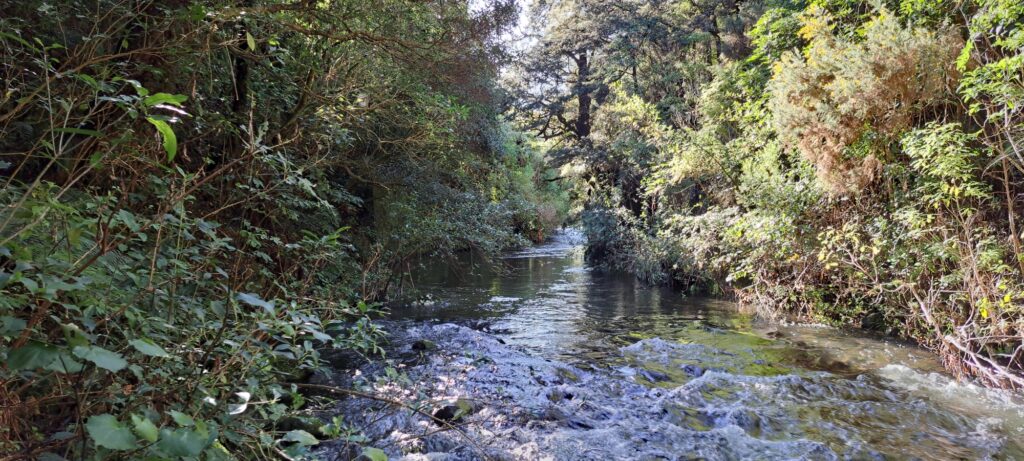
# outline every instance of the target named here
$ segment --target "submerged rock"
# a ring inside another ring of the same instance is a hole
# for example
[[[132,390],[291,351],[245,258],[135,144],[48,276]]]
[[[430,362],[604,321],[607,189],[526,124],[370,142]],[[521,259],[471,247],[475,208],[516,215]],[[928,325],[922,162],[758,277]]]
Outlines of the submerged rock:
[[[352,397],[336,401],[318,414],[325,421],[340,414],[348,425],[363,429],[368,445],[383,448],[392,460],[524,460],[695,459],[718,460],[751,459],[997,459],[1008,439],[980,424],[887,385],[883,378],[862,374],[853,379],[825,371],[777,369],[750,352],[729,352],[707,345],[645,339],[619,350],[619,356],[607,359],[612,369],[584,370],[564,362],[537,357],[502,343],[489,334],[454,325],[422,325],[393,329],[395,349],[406,352],[415,341],[429,341],[437,348],[408,364],[369,363],[350,373],[324,373],[324,379],[338,379],[333,385],[350,386],[404,403],[406,407],[388,407],[380,402]],[[316,460],[352,460],[352,444],[341,440],[323,440],[317,448]],[[913,371],[889,368],[885,379],[914,377]],[[661,373],[671,379],[655,384]]]
[[[602,371],[585,371],[565,363],[538,358],[498,342],[496,338],[470,328],[447,324],[419,326],[397,333],[396,344],[410,344],[409,338],[433,342],[437,349],[421,363],[407,368],[408,381],[385,383],[375,378],[385,374],[382,364],[366,366],[361,372],[375,393],[416,406],[432,405],[432,416],[454,424],[458,428],[445,430],[429,417],[403,408],[382,408],[378,402],[347,398],[322,411],[323,419],[341,414],[350,426],[363,428],[372,445],[382,447],[392,459],[420,460],[431,459],[471,460],[482,459],[521,460],[669,459],[690,458],[717,460],[748,458],[838,459],[826,445],[795,437],[790,440],[762,439],[751,434],[759,428],[760,415],[715,414],[716,402],[689,401],[697,417],[689,418],[675,409],[684,396],[701,395],[700,386],[670,390],[646,386]],[[325,441],[318,447],[317,458],[328,460],[345,459],[345,441]],[[668,375],[641,368],[638,373],[660,380]],[[458,402],[475,403],[471,408],[461,408]],[[696,383],[716,372],[705,372]]]
[[[653,383],[662,382],[666,382],[671,380],[670,376],[665,373],[654,370],[641,369],[639,372],[640,375],[647,380]]]
[[[475,320],[468,323],[469,327],[477,331],[490,332],[491,327],[493,322],[480,320]]]
[[[685,364],[687,365],[683,365],[682,369],[688,376],[693,377],[698,377],[704,374],[705,370],[700,366],[689,364]]]

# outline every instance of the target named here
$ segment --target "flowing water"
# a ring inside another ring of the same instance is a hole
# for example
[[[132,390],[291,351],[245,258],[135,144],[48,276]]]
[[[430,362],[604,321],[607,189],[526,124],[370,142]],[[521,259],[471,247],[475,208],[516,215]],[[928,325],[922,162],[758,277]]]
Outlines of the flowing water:
[[[392,368],[370,365],[322,378],[336,384],[361,385],[370,392],[399,399],[449,403],[459,410],[458,429],[437,432],[436,422],[411,412],[393,411],[356,399],[340,402],[329,411],[367,429],[371,444],[383,447],[391,456],[424,459],[1024,459],[1024,404],[1019,396],[950,380],[929,352],[887,339],[822,327],[759,323],[727,302],[687,297],[669,290],[645,286],[627,275],[595,271],[584,262],[579,234],[567,230],[548,243],[506,257],[498,269],[464,260],[432,268],[415,276],[416,289],[430,295],[412,304],[395,307],[387,326],[393,334]],[[344,458],[352,455],[336,442],[321,451],[325,458]]]

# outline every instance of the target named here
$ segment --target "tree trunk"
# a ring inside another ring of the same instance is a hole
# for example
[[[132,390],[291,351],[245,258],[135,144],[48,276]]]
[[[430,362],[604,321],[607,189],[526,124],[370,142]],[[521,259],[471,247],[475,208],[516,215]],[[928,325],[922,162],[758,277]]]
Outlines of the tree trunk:
[[[583,139],[588,137],[591,131],[591,119],[592,89],[589,84],[590,76],[590,71],[587,51],[585,50],[575,59],[577,66],[577,86],[576,90],[577,94],[579,107],[578,114],[575,124],[575,133],[578,139]]]

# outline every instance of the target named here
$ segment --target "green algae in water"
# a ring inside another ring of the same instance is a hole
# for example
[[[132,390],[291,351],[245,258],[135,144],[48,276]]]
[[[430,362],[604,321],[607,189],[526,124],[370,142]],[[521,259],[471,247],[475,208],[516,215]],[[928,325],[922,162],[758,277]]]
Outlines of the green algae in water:
[[[795,369],[784,364],[788,356],[781,345],[776,341],[760,337],[750,332],[726,330],[693,321],[683,329],[670,336],[662,336],[652,333],[630,332],[627,336],[641,339],[633,345],[624,348],[626,365],[649,373],[638,372],[636,376],[637,382],[656,387],[671,388],[690,381],[708,371],[715,371],[752,376],[773,376],[795,373]],[[650,375],[665,375],[668,379],[651,380]],[[748,321],[737,321],[737,325],[749,325]]]
[[[580,379],[578,375],[572,371],[566,368],[559,367],[555,369],[556,375],[563,380],[569,382],[579,382]]]

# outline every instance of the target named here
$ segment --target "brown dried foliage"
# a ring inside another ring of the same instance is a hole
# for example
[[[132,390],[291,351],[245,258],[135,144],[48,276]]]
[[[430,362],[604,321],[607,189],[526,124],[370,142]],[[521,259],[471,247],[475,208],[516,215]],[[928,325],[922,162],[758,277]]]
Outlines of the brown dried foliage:
[[[807,32],[814,37],[804,56],[792,52],[785,55],[776,69],[772,84],[772,101],[776,127],[786,146],[796,149],[815,166],[820,180],[832,193],[847,194],[861,190],[876,179],[886,157],[885,150],[876,144],[863,149],[850,148],[873,133],[890,140],[915,124],[915,116],[945,101],[954,92],[957,75],[954,66],[955,58],[964,43],[952,30],[934,31],[904,28],[897,20],[883,13],[865,27],[866,36],[861,42],[835,37],[828,30]]]

